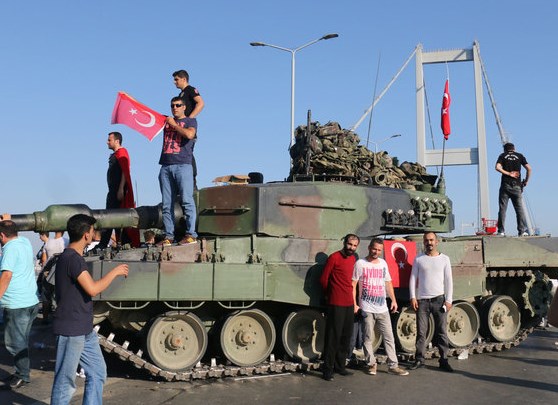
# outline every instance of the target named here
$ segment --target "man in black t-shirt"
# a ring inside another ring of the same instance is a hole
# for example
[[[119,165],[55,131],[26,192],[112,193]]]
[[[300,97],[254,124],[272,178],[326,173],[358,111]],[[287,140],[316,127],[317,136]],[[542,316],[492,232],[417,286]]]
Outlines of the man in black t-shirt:
[[[186,105],[185,115],[189,118],[196,118],[199,113],[201,112],[204,107],[204,101],[197,89],[189,84],[189,75],[187,71],[183,70],[178,70],[173,73],[174,82],[176,87],[181,90],[178,96],[183,99]]]
[[[108,149],[113,151],[109,158],[109,164],[107,172],[107,179],[108,191],[106,199],[106,209],[125,208],[135,208],[135,202],[131,178],[130,167],[130,158],[127,150],[122,146],[123,138],[120,132],[109,132],[107,142]],[[115,229],[116,242],[123,245],[128,243],[135,247],[139,247],[139,233],[137,229],[127,228],[122,233],[120,229]],[[96,248],[98,250],[106,249],[109,245],[113,229],[104,229],[101,234],[101,239]]]
[[[178,70],[173,73],[173,79],[176,87],[181,90],[178,96],[183,99],[186,107],[185,112],[185,116],[189,118],[196,118],[199,113],[201,112],[204,107],[204,101],[197,89],[189,84],[189,75],[187,71],[183,70]],[[192,158],[192,163],[194,183],[194,190],[197,190],[197,165],[194,155]],[[197,138],[197,133],[193,145]]]
[[[516,213],[518,236],[528,236],[528,230],[523,203],[522,195],[523,189],[528,183],[531,173],[531,168],[526,159],[522,154],[515,151],[514,143],[506,143],[504,146],[504,152],[498,158],[495,169],[502,174],[501,183],[499,193],[498,233],[505,236],[505,223],[508,200],[511,199]],[[522,165],[526,171],[525,179],[521,180],[521,169]]]
[[[51,396],[51,405],[68,404],[76,388],[75,382],[78,365],[85,369],[86,381],[83,403],[102,404],[103,385],[106,379],[106,366],[101,351],[97,334],[93,329],[93,305],[92,298],[104,290],[119,276],[128,277],[128,264],[122,264],[115,267],[98,281],[92,279],[86,263],[82,256],[82,252],[93,240],[95,233],[94,225],[96,221],[93,217],[82,214],[77,214],[68,219],[67,228],[70,240],[70,244],[59,257],[56,265],[55,284],[57,306],[53,322],[53,331],[57,338],[57,349],[54,381]]]

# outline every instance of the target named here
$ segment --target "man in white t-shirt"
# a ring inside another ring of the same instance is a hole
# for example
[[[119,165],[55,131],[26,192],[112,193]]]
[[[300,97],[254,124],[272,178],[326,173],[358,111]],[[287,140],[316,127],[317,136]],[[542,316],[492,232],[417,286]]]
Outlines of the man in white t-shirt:
[[[43,253],[44,257],[43,263],[45,263],[55,255],[57,254],[61,254],[64,250],[67,245],[66,241],[63,237],[63,231],[56,231],[54,239],[50,238],[45,242]]]
[[[453,284],[451,263],[448,256],[438,251],[439,240],[436,233],[428,231],[423,236],[424,254],[416,257],[413,264],[409,284],[410,305],[416,312],[416,320],[417,334],[415,360],[409,369],[414,370],[424,366],[424,355],[426,348],[426,339],[430,314],[434,320],[434,335],[433,340],[438,348],[440,357],[439,368],[450,373],[454,371],[448,360],[449,345],[447,333],[447,312],[451,310],[453,301]]]
[[[408,371],[398,366],[398,362],[395,347],[395,343],[389,311],[395,312],[398,308],[390,275],[386,261],[379,257],[383,250],[383,239],[376,238],[371,241],[368,247],[369,253],[364,259],[360,259],[355,263],[353,277],[353,296],[355,297],[354,310],[356,314],[360,308],[363,314],[365,330],[363,347],[366,361],[368,365],[368,374],[377,375],[377,365],[373,350],[374,330],[377,323],[384,342],[384,346],[388,359],[388,373],[401,376],[409,375]],[[388,310],[386,298],[386,291],[392,301]],[[357,284],[359,288],[358,304],[356,300],[356,294]]]

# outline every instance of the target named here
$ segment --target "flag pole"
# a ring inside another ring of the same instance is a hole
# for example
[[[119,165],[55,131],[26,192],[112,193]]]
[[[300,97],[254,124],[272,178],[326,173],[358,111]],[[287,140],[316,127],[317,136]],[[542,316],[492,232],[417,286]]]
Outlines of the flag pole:
[[[444,169],[445,148],[446,143],[446,139],[444,138],[443,142],[442,157],[441,168],[440,175],[439,175],[436,187],[437,188],[437,192],[441,194],[445,194],[446,186],[445,188]]]
[[[447,60],[446,62],[446,82],[444,91],[444,95],[442,105],[442,121],[441,125],[444,136],[442,154],[442,158],[440,175],[438,179],[436,187],[439,194],[445,194],[445,185],[444,172],[445,150],[445,145],[450,133],[449,118],[449,108],[451,103],[449,93],[449,70]],[[444,111],[444,107],[446,107],[446,111]]]

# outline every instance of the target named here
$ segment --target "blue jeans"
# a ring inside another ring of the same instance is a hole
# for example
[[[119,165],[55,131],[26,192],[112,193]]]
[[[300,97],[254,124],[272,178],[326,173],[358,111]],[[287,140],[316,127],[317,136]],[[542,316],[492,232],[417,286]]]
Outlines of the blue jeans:
[[[505,227],[506,213],[509,199],[511,199],[516,214],[518,235],[520,235],[528,231],[523,204],[521,185],[510,185],[506,183],[502,183],[499,190],[499,202],[498,225],[498,233],[505,233]]]
[[[32,324],[38,312],[38,304],[27,308],[12,309],[4,308],[4,325],[5,323],[4,336],[6,350],[14,357],[15,375],[27,382],[30,382],[29,337]]]
[[[186,234],[197,237],[195,229],[196,223],[196,211],[195,202],[193,196],[194,184],[192,164],[177,164],[175,165],[162,165],[159,174],[159,182],[162,195],[162,208],[163,222],[165,229],[166,238],[172,240],[174,237],[174,226],[175,222],[174,211],[174,204],[177,194],[181,200],[183,213],[184,213],[186,226]]]
[[[76,336],[57,336],[57,349],[54,381],[51,396],[51,405],[65,405],[69,404],[76,387],[75,381],[76,377],[76,371],[79,365],[84,368],[86,377],[85,384],[85,389],[83,401],[83,405],[97,405],[102,403],[103,386],[107,376],[106,367],[96,332],[94,331],[86,335]]]

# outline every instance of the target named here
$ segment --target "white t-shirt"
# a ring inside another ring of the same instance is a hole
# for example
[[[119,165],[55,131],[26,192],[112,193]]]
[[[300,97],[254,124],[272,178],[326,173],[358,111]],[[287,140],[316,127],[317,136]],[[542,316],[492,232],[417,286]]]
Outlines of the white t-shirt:
[[[373,313],[383,313],[388,311],[386,299],[386,292],[385,283],[392,280],[388,268],[386,261],[384,259],[378,258],[375,264],[365,259],[360,259],[355,263],[353,275],[353,281],[358,281],[359,293],[359,306],[363,311]]]
[[[65,239],[61,237],[61,238],[54,239],[50,239],[45,243],[44,248],[47,255],[47,260],[51,258],[56,254],[59,254],[63,252],[66,246],[66,244]]]

